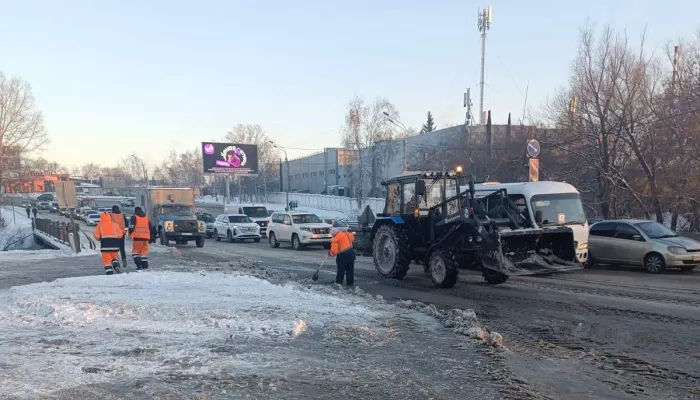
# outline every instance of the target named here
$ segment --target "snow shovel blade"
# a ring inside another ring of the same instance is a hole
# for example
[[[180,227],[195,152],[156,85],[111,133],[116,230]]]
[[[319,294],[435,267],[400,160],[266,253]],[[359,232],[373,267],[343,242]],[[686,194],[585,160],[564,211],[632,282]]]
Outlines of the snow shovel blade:
[[[481,256],[483,268],[488,268],[509,275],[532,275],[574,270],[583,268],[576,258],[576,252],[572,230],[567,227],[555,227],[551,228],[515,230],[497,233],[497,239],[492,243],[499,243]]]

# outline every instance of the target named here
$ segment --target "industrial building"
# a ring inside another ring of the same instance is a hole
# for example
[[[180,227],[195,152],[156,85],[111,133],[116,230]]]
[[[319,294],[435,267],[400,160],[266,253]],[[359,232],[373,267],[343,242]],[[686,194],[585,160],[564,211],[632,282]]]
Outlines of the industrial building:
[[[504,140],[506,134],[510,135],[511,130],[523,130],[523,126],[494,125],[489,127],[485,125],[475,126],[458,125],[415,136],[377,143],[373,146],[361,149],[359,153],[355,150],[339,148],[328,148],[321,152],[298,158],[289,160],[289,190],[297,192],[338,194],[330,192],[329,187],[338,186],[346,188],[344,195],[355,196],[362,185],[361,196],[366,197],[384,197],[384,192],[380,182],[407,171],[429,168],[447,170],[454,168],[454,165],[446,165],[441,153],[458,148],[467,148],[469,143],[492,143]],[[286,191],[287,164],[283,161],[280,166],[280,191]],[[465,152],[464,165],[468,163]]]

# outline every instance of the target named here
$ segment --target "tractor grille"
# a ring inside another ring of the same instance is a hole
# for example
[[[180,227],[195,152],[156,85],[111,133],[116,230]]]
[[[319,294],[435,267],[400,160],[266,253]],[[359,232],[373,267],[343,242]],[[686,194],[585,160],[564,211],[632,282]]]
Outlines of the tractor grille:
[[[317,234],[329,234],[330,232],[330,228],[313,228],[312,231],[312,233]]]
[[[197,232],[198,228],[198,222],[196,221],[175,221],[175,231],[180,232]]]

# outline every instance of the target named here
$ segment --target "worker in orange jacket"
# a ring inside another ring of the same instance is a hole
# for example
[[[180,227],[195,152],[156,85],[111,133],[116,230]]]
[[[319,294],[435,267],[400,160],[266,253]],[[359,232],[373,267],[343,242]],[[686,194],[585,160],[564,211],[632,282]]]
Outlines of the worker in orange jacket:
[[[120,239],[124,237],[124,231],[119,229],[118,225],[113,222],[110,214],[106,212],[101,212],[99,224],[95,227],[94,234],[94,238],[100,242],[100,249],[102,256],[102,262],[107,275],[111,275],[115,272],[121,272],[121,267],[119,263],[119,245]]]
[[[117,205],[113,205],[111,215],[112,220],[119,228],[123,233],[124,231],[124,236],[120,240],[119,250],[121,257],[121,265],[124,270],[127,266],[127,259],[125,249],[126,230],[128,223],[126,216],[122,213]]]
[[[354,282],[354,262],[356,258],[354,248],[353,249],[354,235],[348,231],[340,231],[336,228],[332,228],[331,233],[333,237],[330,248],[328,253],[329,257],[336,257],[337,274],[336,275],[336,284],[342,284],[345,277],[347,286],[352,286]]]
[[[132,256],[138,271],[148,269],[148,257],[149,243],[155,241],[152,234],[153,230],[150,222],[148,218],[140,207],[136,207],[135,210],[134,215],[130,218],[128,231],[130,236],[132,239]]]

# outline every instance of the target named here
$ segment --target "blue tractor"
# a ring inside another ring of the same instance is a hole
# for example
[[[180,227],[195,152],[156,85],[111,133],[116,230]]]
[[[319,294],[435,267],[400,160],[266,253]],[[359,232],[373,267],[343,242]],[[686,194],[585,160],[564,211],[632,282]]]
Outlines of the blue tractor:
[[[460,176],[452,172],[431,171],[398,176],[381,183],[387,188],[384,211],[375,217],[368,206],[358,220],[358,226],[354,229],[357,239],[355,243],[358,252],[373,256],[376,270],[385,278],[404,279],[412,261],[421,262],[437,287],[450,288],[456,284],[459,268],[481,269],[484,279],[491,284],[505,283],[510,275],[530,275],[572,270],[583,268],[577,261],[572,229],[564,226],[537,228],[510,199],[505,189],[475,190],[474,182],[469,182],[467,190],[460,192]]]

